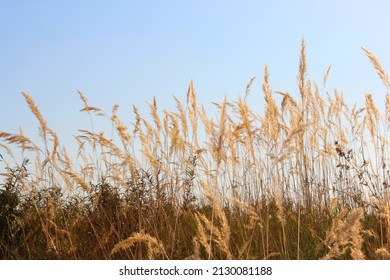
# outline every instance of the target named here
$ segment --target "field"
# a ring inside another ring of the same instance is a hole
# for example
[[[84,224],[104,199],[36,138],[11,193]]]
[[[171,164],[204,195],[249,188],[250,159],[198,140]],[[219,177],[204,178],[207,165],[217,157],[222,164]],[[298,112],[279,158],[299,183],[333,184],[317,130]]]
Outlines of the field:
[[[107,116],[116,132],[114,140],[103,133],[84,128],[75,138],[78,144],[77,162],[72,161],[54,130],[50,128],[31,97],[23,92],[25,100],[39,124],[41,143],[34,143],[24,133],[15,134],[0,132],[0,150],[2,162],[6,167],[0,179],[0,259],[363,259],[390,259],[390,170],[388,134],[390,127],[390,82],[378,59],[367,49],[362,49],[372,63],[387,91],[384,114],[378,111],[369,92],[365,96],[365,108],[347,105],[339,91],[323,94],[319,88],[325,87],[330,67],[320,85],[307,79],[305,45],[302,41],[298,74],[299,98],[294,98],[290,93],[281,91],[273,93],[268,80],[269,74],[266,66],[262,84],[266,109],[261,113],[253,110],[246,101],[251,89],[252,78],[244,95],[235,101],[224,100],[217,104],[218,118],[212,119],[196,98],[194,86],[190,81],[185,102],[175,97],[176,111],[159,111],[156,99],[149,103],[151,117],[144,117],[133,106],[134,120],[130,129],[118,116],[119,105],[115,105],[110,116],[91,105],[83,94],[79,92],[84,107],[82,111],[90,116],[92,124],[96,116]],[[16,153],[31,156],[21,161],[10,161]],[[276,103],[274,93],[281,97],[281,104]]]

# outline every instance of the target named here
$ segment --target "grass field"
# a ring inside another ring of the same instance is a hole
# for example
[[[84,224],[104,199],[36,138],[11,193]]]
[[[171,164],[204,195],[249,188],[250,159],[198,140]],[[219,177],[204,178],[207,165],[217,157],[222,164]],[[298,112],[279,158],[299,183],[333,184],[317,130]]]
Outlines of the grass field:
[[[118,116],[119,105],[115,105],[109,118],[117,134],[114,140],[102,133],[84,129],[75,138],[78,144],[77,161],[72,161],[54,130],[50,128],[31,97],[23,93],[29,107],[39,123],[40,143],[34,143],[25,135],[0,132],[0,152],[10,158],[16,154],[34,155],[20,163],[2,160],[6,167],[0,180],[0,259],[390,259],[390,209],[389,201],[390,169],[388,136],[390,125],[390,82],[378,59],[367,49],[362,49],[372,63],[386,89],[385,112],[381,113],[376,107],[370,94],[365,94],[365,108],[358,108],[346,104],[341,93],[337,91],[322,94],[319,89],[325,86],[330,67],[320,85],[306,78],[305,44],[302,40],[298,76],[299,99],[286,92],[273,92],[269,83],[267,66],[264,71],[263,86],[265,112],[255,112],[246,101],[253,79],[248,84],[246,93],[235,101],[224,100],[217,104],[218,118],[213,120],[196,98],[194,84],[190,82],[185,102],[175,97],[176,111],[159,111],[156,98],[149,104],[151,116],[144,117],[133,107],[135,117],[129,129]],[[90,105],[83,94],[79,92],[84,107],[82,111],[89,114],[92,122],[95,115],[107,115],[98,108]],[[278,105],[273,94],[280,95],[282,102]]]

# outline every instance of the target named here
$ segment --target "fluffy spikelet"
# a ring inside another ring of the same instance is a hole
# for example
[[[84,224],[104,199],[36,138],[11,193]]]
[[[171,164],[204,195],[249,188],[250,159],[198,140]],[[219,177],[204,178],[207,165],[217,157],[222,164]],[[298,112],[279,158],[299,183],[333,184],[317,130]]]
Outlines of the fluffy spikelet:
[[[370,51],[367,48],[363,47],[362,48],[363,50],[366,54],[370,60],[384,84],[388,91],[389,90],[390,92],[390,82],[389,78],[387,74],[382,67],[380,63],[378,58]]]
[[[16,144],[16,145],[24,150],[37,151],[39,150],[34,143],[32,143],[30,139],[22,134],[16,135],[18,134],[12,134],[5,132],[0,132],[0,138],[2,138],[7,142],[10,144]]]
[[[284,226],[286,225],[286,216],[283,204],[283,199],[282,194],[281,194],[279,189],[277,189],[275,196],[275,201],[277,209],[277,217],[281,224]]]
[[[182,131],[181,132],[183,135],[184,139],[187,139],[188,129],[186,112],[180,100],[175,96],[174,97],[174,98],[176,102],[176,108],[177,108],[179,112],[178,117],[179,118],[181,123],[181,127]]]
[[[274,99],[272,95],[272,91],[269,84],[269,74],[267,65],[266,64],[264,71],[264,78],[262,87],[263,87],[264,98],[266,103],[265,116],[263,123],[264,128],[273,141],[276,142],[279,135],[280,130],[280,126],[278,122],[279,113],[278,110],[277,106]]]
[[[302,99],[305,99],[305,79],[307,70],[306,57],[306,50],[304,38],[302,38],[301,43],[300,60],[298,78],[298,83],[299,89],[301,96]]]
[[[83,94],[82,92],[78,90],[78,93],[80,98],[83,102],[84,104],[84,108],[79,111],[81,112],[85,111],[89,113],[90,112],[94,112],[98,115],[100,116],[104,116],[104,114],[102,110],[100,108],[91,106],[88,103],[87,99]]]
[[[83,102],[85,106],[85,108],[89,107],[87,99],[84,95],[80,90],[76,91],[78,92],[80,98]]]
[[[46,135],[47,127],[46,122],[43,118],[38,108],[38,107],[30,96],[24,92],[22,92],[22,94],[24,97],[30,109],[35,116],[38,120],[40,124],[41,129],[42,129],[43,136],[45,139]]]
[[[330,250],[329,250],[328,254],[322,258],[326,260],[332,259],[336,259],[349,252],[352,259],[361,260],[365,258],[365,257],[362,251],[363,240],[362,233],[363,233],[362,228],[361,221],[363,217],[363,209],[359,208],[350,211],[349,213],[345,210],[340,213],[334,220],[331,229],[327,234],[326,244]]]
[[[154,122],[159,133],[162,129],[161,125],[161,121],[160,118],[158,114],[157,105],[156,97],[154,95],[153,99],[153,103],[152,104],[148,102],[147,103],[150,109],[151,115]]]
[[[250,115],[251,112],[246,101],[239,96],[239,99],[235,106],[233,110],[238,112],[238,115],[241,121],[241,123],[234,128],[231,132],[234,136],[234,138],[243,143],[247,146],[253,159],[255,153],[253,140],[254,142],[253,124],[253,119]],[[231,121],[231,127],[234,127],[234,123]],[[231,143],[231,145],[233,144],[235,143]]]
[[[209,260],[212,256],[212,252],[210,244],[208,240],[205,226],[204,226],[202,221],[204,221],[208,224],[209,222],[207,218],[202,214],[197,213],[196,212],[195,217],[197,228],[197,240],[199,240],[200,244],[204,247],[209,258]]]
[[[390,208],[389,201],[387,200],[380,200],[375,197],[371,197],[371,202],[375,205],[378,212],[378,215],[383,222],[385,239],[386,237],[388,247],[390,248]]]
[[[127,132],[127,128],[119,118],[116,113],[113,113],[113,115],[111,117],[112,122],[115,124],[117,131],[121,139],[123,144],[126,146],[130,144],[131,144],[132,139],[131,135]]]
[[[323,86],[325,87],[327,80],[328,77],[331,69],[331,65],[329,65],[325,73],[323,80]]]
[[[89,191],[90,189],[87,183],[84,179],[80,177],[77,173],[71,170],[63,170],[63,173],[66,174],[75,180],[76,183],[80,186],[86,191]]]
[[[59,145],[59,140],[57,135],[52,129],[48,129],[49,133],[53,138],[53,148],[51,154],[51,159],[53,163],[55,160],[56,154],[57,156],[57,152]]]
[[[281,114],[283,119],[285,110],[289,108],[290,110],[290,115],[292,111],[291,109],[296,108],[297,108],[297,103],[292,96],[288,93],[284,91],[276,91],[275,93],[282,95],[283,97],[281,105]],[[291,108],[292,106],[293,108]]]
[[[366,98],[366,108],[369,114],[373,114],[372,115],[375,119],[377,122],[380,118],[380,114],[378,110],[375,105],[374,101],[373,100],[372,94],[368,93],[367,92],[365,96]]]
[[[249,229],[252,229],[259,224],[261,228],[263,226],[257,222],[261,220],[261,218],[254,207],[238,199],[233,197],[232,200],[235,205],[239,207],[246,212],[249,216],[249,220],[247,225],[245,226]]]
[[[178,119],[176,115],[170,112],[165,112],[168,116],[168,120],[172,121],[170,127],[168,127],[168,134],[170,138],[171,142],[169,153],[171,154],[175,152],[181,151],[185,151],[185,139],[182,138],[180,134],[180,130],[179,123]]]
[[[187,95],[187,100],[186,100],[188,111],[189,119],[191,124],[192,130],[192,141],[195,147],[198,147],[198,139],[197,135],[198,123],[198,118],[197,113],[198,109],[197,105],[195,89],[194,88],[193,81],[191,80],[188,88]]]
[[[104,136],[105,135],[101,133],[97,135],[95,133],[95,136],[102,147],[107,147],[110,154],[117,156],[119,158],[124,158],[124,156],[123,154],[114,142],[108,139]]]
[[[365,104],[366,106],[366,110],[365,121],[368,127],[368,129],[372,138],[373,140],[376,134],[377,124],[377,122],[380,117],[379,111],[377,109],[375,105],[371,94],[367,92],[365,96],[366,100]]]
[[[275,202],[277,209],[277,219],[280,221],[282,229],[283,247],[285,256],[283,257],[288,258],[287,245],[286,227],[287,221],[287,217],[284,205],[283,206],[283,201],[284,199],[280,189],[278,188],[276,189],[275,198]]]
[[[255,77],[251,78],[251,79],[247,85],[245,94],[245,98],[250,94],[251,88],[253,83],[255,79]]]
[[[14,161],[15,160],[14,155],[10,147],[7,145],[0,143],[0,147],[5,150],[6,154],[11,157]],[[7,169],[11,168],[10,167],[8,162],[4,160],[3,156],[2,155],[1,153],[0,155],[0,161],[3,161],[6,165]]]
[[[216,193],[212,194],[210,188],[209,184],[205,181],[202,180],[201,183],[202,187],[204,188],[206,192],[206,196],[211,202],[217,218],[220,220],[221,224],[221,228],[224,242],[227,244],[229,243],[230,235],[230,228],[224,211],[221,205],[218,201],[216,195]]]
[[[220,203],[217,200],[215,193],[213,195],[210,191],[210,187],[208,183],[204,181],[201,181],[201,184],[205,191],[206,196],[212,204],[214,213],[217,221],[219,222],[219,226],[215,225],[211,222],[202,214],[198,215],[197,223],[199,232],[199,241],[205,248],[208,252],[211,258],[211,247],[204,245],[204,242],[206,234],[206,230],[210,233],[210,243],[212,239],[218,246],[226,255],[227,259],[232,259],[232,255],[230,251],[230,245],[229,247],[230,239],[230,227],[228,221]]]
[[[136,121],[135,125],[134,123],[134,127],[133,134],[134,134],[140,131],[140,127],[141,119],[142,119],[137,107],[134,104],[133,107],[133,111],[135,115]]]
[[[128,238],[116,244],[111,251],[111,255],[113,255],[119,251],[124,250],[132,246],[137,243],[142,243],[146,244],[148,249],[147,252],[147,256],[149,260],[155,259],[155,258],[159,256],[163,256],[164,258],[168,259],[165,249],[162,243],[155,238],[149,235],[142,232],[137,232],[133,234]]]
[[[221,106],[220,118],[218,128],[219,133],[217,139],[217,143],[213,147],[213,154],[214,154],[217,161],[217,166],[219,166],[224,156],[224,153],[223,148],[225,140],[227,128],[227,108],[226,96],[225,96]]]
[[[347,226],[350,228],[351,236],[350,240],[351,244],[351,255],[352,259],[357,260],[364,260],[365,258],[364,254],[362,250],[363,242],[364,242],[363,237],[361,233],[363,233],[361,221],[363,218],[363,210],[361,207],[360,209],[356,209],[352,211],[351,212],[347,218]]]

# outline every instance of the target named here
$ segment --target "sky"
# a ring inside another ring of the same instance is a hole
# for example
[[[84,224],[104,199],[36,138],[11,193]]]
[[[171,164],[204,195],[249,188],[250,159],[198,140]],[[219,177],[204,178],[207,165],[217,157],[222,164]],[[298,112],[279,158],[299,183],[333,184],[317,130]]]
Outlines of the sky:
[[[21,93],[23,91],[32,96],[50,127],[58,133],[63,144],[74,143],[72,137],[79,129],[91,129],[89,117],[80,111],[84,106],[77,93],[78,89],[87,97],[90,105],[100,107],[109,115],[114,104],[120,104],[120,115],[127,126],[133,121],[132,104],[136,105],[144,115],[149,114],[146,103],[156,96],[159,110],[174,108],[173,94],[184,101],[190,79],[194,81],[198,101],[213,111],[212,101],[221,102],[225,94],[229,100],[235,100],[238,93],[244,94],[247,83],[252,77],[256,77],[250,98],[253,109],[261,114],[263,100],[261,85],[265,64],[269,67],[271,88],[275,91],[284,90],[298,97],[296,81],[301,39],[305,37],[308,67],[308,78],[321,84],[328,65],[332,65],[326,91],[332,92],[334,87],[343,92],[346,102],[351,105],[364,101],[364,93],[371,92],[378,104],[383,104],[386,90],[361,48],[366,46],[379,58],[385,70],[390,71],[390,16],[390,1],[282,1],[233,1],[227,0],[165,1],[73,1],[12,1],[0,0],[0,130],[17,134],[20,126],[31,139],[37,138],[38,123],[29,110]],[[106,129],[98,120],[94,120],[95,130]]]

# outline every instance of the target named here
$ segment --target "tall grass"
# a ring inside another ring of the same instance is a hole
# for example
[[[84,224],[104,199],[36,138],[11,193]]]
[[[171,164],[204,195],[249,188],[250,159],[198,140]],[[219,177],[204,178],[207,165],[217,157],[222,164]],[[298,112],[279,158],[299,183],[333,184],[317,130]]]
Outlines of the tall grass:
[[[15,151],[33,156],[20,162],[9,162],[2,158],[5,165],[0,190],[0,258],[5,259],[384,259],[390,257],[389,154],[388,131],[390,127],[390,81],[378,59],[367,49],[363,48],[387,89],[385,113],[380,113],[375,105],[371,94],[365,94],[365,108],[347,105],[339,91],[321,94],[317,83],[307,79],[307,69],[305,44],[302,40],[297,79],[299,99],[284,91],[275,92],[283,98],[279,105],[275,98],[269,80],[269,73],[266,65],[262,84],[265,106],[264,112],[253,111],[247,101],[254,78],[250,81],[244,96],[235,101],[224,100],[215,104],[218,110],[218,119],[209,117],[204,107],[197,102],[194,84],[190,82],[185,102],[175,97],[176,111],[159,110],[156,98],[149,104],[151,118],[140,115],[137,107],[133,106],[134,120],[129,129],[118,115],[119,105],[114,105],[111,115],[107,115],[97,107],[89,105],[87,98],[79,91],[83,106],[82,111],[89,114],[92,129],[82,129],[75,139],[78,143],[77,160],[73,162],[54,130],[50,128],[31,97],[27,93],[22,93],[31,111],[38,121],[42,143],[33,143],[21,130],[19,134],[0,132],[2,153],[13,159]],[[115,141],[104,133],[94,131],[93,122],[95,115],[107,116],[116,132]],[[330,66],[324,76],[323,89],[330,71]]]

